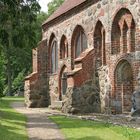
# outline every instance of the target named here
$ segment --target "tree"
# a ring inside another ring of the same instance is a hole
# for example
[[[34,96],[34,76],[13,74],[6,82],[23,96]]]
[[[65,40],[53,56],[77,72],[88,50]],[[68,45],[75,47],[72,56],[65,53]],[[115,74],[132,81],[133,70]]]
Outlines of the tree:
[[[48,10],[47,17],[48,17],[52,14],[53,14],[54,11],[59,7],[60,7],[60,5],[65,1],[63,0],[52,0],[52,2],[48,3]]]
[[[37,14],[37,20],[34,26],[35,26],[36,40],[39,42],[41,40],[42,36],[42,30],[41,26],[43,22],[47,19],[47,13],[41,12]]]
[[[1,20],[0,27],[0,39],[1,49],[4,55],[5,59],[5,63],[7,76],[8,86],[8,94],[11,95],[12,95],[12,73],[11,64],[13,63],[12,58],[11,60],[13,53],[12,55],[13,48],[25,48],[28,46],[32,46],[32,47],[36,45],[36,42],[35,33],[33,29],[33,23],[36,21],[37,17],[37,13],[39,12],[40,8],[40,7],[37,1],[35,0],[25,0],[27,1],[21,0],[1,0],[0,5],[0,22]]]
[[[1,52],[0,55],[1,56],[0,59],[0,98],[4,96],[3,92],[4,86],[5,77],[4,72],[4,58]]]
[[[60,6],[64,0],[55,0],[48,4],[49,8],[48,6],[49,10],[48,13],[40,12],[39,13],[40,7],[36,1],[37,0],[25,0],[27,1],[19,0],[1,0],[0,3],[0,57],[0,93],[3,97],[3,92],[10,95],[21,87],[23,88],[24,77],[29,73],[31,72],[32,60],[32,48],[37,46],[37,43],[41,40],[42,32],[41,25],[48,17],[51,14],[56,10],[56,8]]]

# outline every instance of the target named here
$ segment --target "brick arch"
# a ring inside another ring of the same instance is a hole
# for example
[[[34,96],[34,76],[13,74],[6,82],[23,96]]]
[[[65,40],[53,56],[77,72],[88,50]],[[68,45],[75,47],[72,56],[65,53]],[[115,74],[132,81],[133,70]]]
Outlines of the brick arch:
[[[50,46],[53,39],[55,38],[56,40],[56,37],[54,33],[51,33],[50,37],[49,38],[49,46]]]
[[[49,40],[48,55],[49,65],[49,69],[50,73],[56,73],[58,68],[58,43],[54,33],[52,33]],[[55,61],[54,59],[55,63],[53,62],[52,62],[55,57]],[[53,54],[54,52],[54,57],[52,56]],[[52,44],[56,43],[55,44],[55,45]]]
[[[68,41],[65,35],[62,35],[60,43],[60,59],[64,59],[67,58],[69,53],[68,52]]]
[[[51,49],[51,44],[54,39],[57,41],[57,39],[54,33],[51,33],[51,34],[48,40],[48,52],[50,57]]]
[[[75,59],[76,57],[76,40],[79,34],[79,32],[82,32],[85,36],[87,42],[86,46],[87,45],[88,48],[88,40],[87,35],[84,29],[81,25],[77,25],[74,30],[72,36],[71,41],[71,45],[72,49],[71,47],[71,53],[72,59]],[[82,52],[82,51],[81,50],[81,52]]]
[[[95,33],[96,27],[98,23],[101,23],[105,30],[105,24],[103,20],[99,18],[98,17],[94,23],[92,33],[93,31],[93,35]]]
[[[103,25],[101,21],[99,19],[96,23],[96,25],[94,31],[94,36],[93,34],[94,38],[93,36],[94,40],[94,47],[96,54],[97,58],[95,58],[101,62],[99,62],[101,67],[102,64],[103,65],[107,64],[106,63],[106,55],[105,40],[105,30]]]
[[[116,73],[116,70],[121,67],[125,65],[126,63],[127,65],[127,67],[128,65],[131,70],[131,73],[133,74],[133,71],[131,63],[127,60],[125,59],[120,59],[117,63],[114,70],[114,73]],[[125,70],[124,72],[126,72]],[[133,75],[132,75],[132,76],[133,76]]]
[[[112,54],[127,53],[131,52],[135,50],[135,22],[133,18],[133,16],[129,10],[125,8],[122,8],[118,11],[117,12],[113,18],[113,20],[111,32],[111,50]]]
[[[134,87],[133,86],[133,70],[131,65],[127,60],[123,59],[119,61],[116,66],[114,72],[114,96],[112,98],[112,103],[113,103],[112,105],[115,109],[117,114],[118,113],[129,112],[131,111],[131,107],[132,103],[131,102],[131,98],[133,91]]]
[[[114,65],[113,64],[114,70],[113,68],[114,72],[117,66],[120,62],[127,61],[132,68],[133,68],[133,67],[130,60],[126,57],[124,55],[123,57],[121,56],[122,57],[118,58]]]
[[[61,101],[63,99],[63,93],[62,93],[62,90],[64,87],[63,87],[63,81],[62,81],[63,79],[62,78],[65,78],[63,77],[63,74],[66,74],[68,69],[67,68],[68,68],[65,64],[60,68],[59,74],[58,74],[58,78],[59,78],[59,87],[58,87],[58,91],[59,91],[59,99]],[[65,84],[67,85],[67,81],[64,81]],[[64,79],[67,80],[67,79]],[[66,75],[67,76],[67,75]],[[67,77],[66,77],[67,78]],[[66,88],[67,88],[67,87]]]
[[[114,95],[114,92],[115,88],[114,90],[115,86],[115,73],[114,75],[116,68],[120,62],[125,61],[127,61],[131,66],[133,74],[133,78],[134,76],[134,69],[133,65],[132,65],[130,60],[123,56],[123,57],[118,58],[116,62],[114,63],[112,67],[113,67],[111,75],[112,79],[112,95]]]
[[[114,21],[118,13],[121,13],[121,11],[125,10],[129,12],[129,14],[130,12],[132,16],[135,23],[137,22],[135,22],[136,20],[134,16],[132,11],[125,6],[121,6],[115,10],[112,15],[112,19],[111,17],[113,23],[113,21]]]

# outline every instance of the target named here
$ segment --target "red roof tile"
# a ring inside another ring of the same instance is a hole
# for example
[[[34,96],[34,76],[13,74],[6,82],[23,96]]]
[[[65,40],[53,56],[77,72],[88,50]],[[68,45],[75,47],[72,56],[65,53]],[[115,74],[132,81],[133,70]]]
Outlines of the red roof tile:
[[[54,19],[67,12],[73,8],[77,6],[86,1],[87,0],[65,0],[63,4],[48,18],[45,22],[44,24]]]

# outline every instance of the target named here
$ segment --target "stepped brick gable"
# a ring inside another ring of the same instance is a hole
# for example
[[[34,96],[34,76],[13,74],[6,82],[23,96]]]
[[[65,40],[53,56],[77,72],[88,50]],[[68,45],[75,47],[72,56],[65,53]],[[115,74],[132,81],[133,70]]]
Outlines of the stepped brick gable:
[[[133,94],[137,89],[138,81],[138,77],[140,70],[140,0],[66,0],[42,25],[42,38],[37,48],[33,50],[33,71],[25,80],[25,91],[26,103],[28,107],[44,107],[61,108],[62,111],[66,113],[89,113],[93,112],[100,113],[107,113],[118,114],[131,112],[134,104],[132,100]],[[137,91],[138,95],[140,92]],[[136,97],[140,98],[140,96]]]

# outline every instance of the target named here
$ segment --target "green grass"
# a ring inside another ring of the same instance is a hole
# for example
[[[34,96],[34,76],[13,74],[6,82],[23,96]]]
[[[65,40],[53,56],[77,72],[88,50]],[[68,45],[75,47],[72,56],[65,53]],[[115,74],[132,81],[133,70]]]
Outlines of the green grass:
[[[26,123],[26,118],[25,116],[21,114],[16,112],[15,110],[10,107],[10,104],[13,102],[21,101],[25,100],[22,98],[18,98],[12,97],[14,98],[9,97],[5,97],[5,98],[0,99],[0,140],[26,140],[28,139],[26,129],[25,127]]]
[[[74,119],[63,116],[51,116],[50,119],[56,123],[58,124],[59,128],[61,128],[62,131],[67,139],[68,140],[140,140],[140,132],[133,129],[128,128],[119,126],[115,126],[110,124],[98,122],[93,121],[89,121],[77,119]]]

